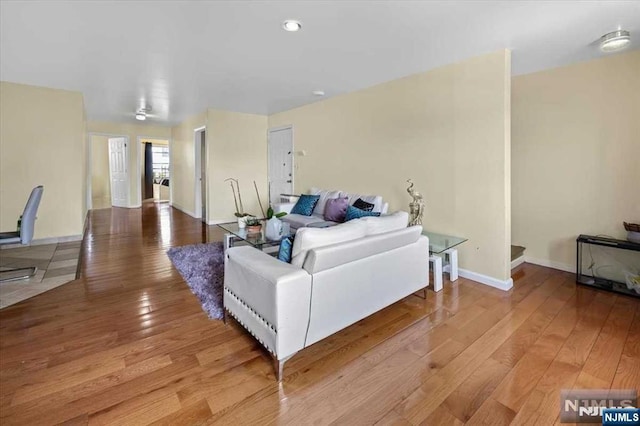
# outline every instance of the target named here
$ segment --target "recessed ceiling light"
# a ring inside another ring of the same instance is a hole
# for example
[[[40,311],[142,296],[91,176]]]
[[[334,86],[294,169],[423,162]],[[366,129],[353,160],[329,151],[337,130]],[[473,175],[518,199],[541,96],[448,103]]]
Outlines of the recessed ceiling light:
[[[601,45],[600,46],[602,51],[606,52],[610,52],[620,50],[626,48],[630,43],[630,32],[623,30],[619,30],[606,34],[601,37],[600,41]]]
[[[315,96],[316,96],[320,97],[325,95],[325,92],[321,90],[316,90],[311,93]]]
[[[300,22],[295,20],[285,20],[282,25],[283,29],[286,31],[291,32],[295,32],[300,30],[302,26]]]
[[[146,120],[146,113],[144,112],[137,112],[135,116],[136,119],[142,121]]]

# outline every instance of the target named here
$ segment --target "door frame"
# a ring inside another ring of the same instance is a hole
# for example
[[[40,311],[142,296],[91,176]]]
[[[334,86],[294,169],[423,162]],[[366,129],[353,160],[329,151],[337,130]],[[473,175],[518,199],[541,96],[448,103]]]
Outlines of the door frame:
[[[291,174],[292,192],[295,193],[295,157],[296,153],[295,148],[295,138],[294,125],[292,124],[287,125],[279,126],[267,129],[267,181],[268,197],[269,205],[271,202],[270,192],[271,190],[271,186],[269,165],[270,161],[270,155],[269,151],[270,147],[270,136],[271,132],[274,132],[289,129],[291,130]]]
[[[194,153],[194,218],[202,219],[206,222],[208,221],[208,217],[202,218],[202,212],[203,208],[202,201],[202,188],[200,179],[202,174],[201,166],[202,164],[201,139],[201,133],[205,131],[205,148],[207,145],[207,125],[193,129]],[[205,199],[205,206],[206,216],[209,216],[209,210]],[[205,168],[208,169],[208,159],[205,155]],[[205,170],[206,177],[208,180],[208,175],[207,170]]]
[[[141,207],[142,203],[142,169],[141,165],[142,161],[142,140],[149,139],[164,140],[168,141],[169,159],[169,172],[170,176],[169,185],[169,204],[172,205],[173,201],[173,187],[172,183],[173,173],[172,150],[171,145],[171,138],[148,136],[139,136],[137,138],[137,162],[136,164],[138,181],[137,182],[137,207]]]
[[[128,160],[130,160],[130,141],[128,135],[121,134],[117,134],[98,132],[88,132],[87,147],[87,168],[86,166],[87,174],[87,187],[86,198],[87,210],[91,210],[93,206],[92,205],[92,148],[93,144],[92,137],[97,136],[111,138],[121,138],[121,137],[126,139]],[[127,202],[129,208],[130,206],[130,196]],[[109,181],[110,186],[112,181]]]

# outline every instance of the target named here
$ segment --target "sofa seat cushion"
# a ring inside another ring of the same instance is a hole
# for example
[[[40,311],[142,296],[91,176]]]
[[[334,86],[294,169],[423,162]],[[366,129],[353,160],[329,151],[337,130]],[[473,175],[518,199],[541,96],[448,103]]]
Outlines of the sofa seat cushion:
[[[296,214],[288,214],[280,219],[285,222],[289,223],[291,228],[294,229],[305,227],[313,223],[324,222],[324,217],[315,215],[307,216]]]
[[[309,250],[319,247],[335,244],[362,238],[366,235],[367,228],[366,224],[360,221],[349,222],[326,228],[302,228],[298,229],[293,246],[291,264],[295,266],[302,267]]]

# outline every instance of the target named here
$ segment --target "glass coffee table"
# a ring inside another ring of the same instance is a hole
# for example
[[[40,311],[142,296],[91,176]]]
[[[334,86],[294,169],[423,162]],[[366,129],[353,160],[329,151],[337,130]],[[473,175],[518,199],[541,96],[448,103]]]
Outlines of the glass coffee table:
[[[443,272],[448,272],[450,277],[450,281],[456,281],[458,278],[458,263],[457,246],[468,240],[465,238],[441,234],[429,231],[424,231],[421,233],[429,238],[429,260],[433,265],[434,287],[435,292],[442,290],[443,282]],[[445,260],[444,266],[443,259]]]
[[[258,249],[263,250],[268,247],[276,246],[280,244],[281,239],[275,240],[271,240],[266,238],[264,233],[266,225],[265,221],[263,221],[261,231],[253,233],[248,232],[246,228],[240,228],[237,222],[233,222],[218,224],[217,226],[226,231],[224,239],[224,247],[225,253],[228,248],[233,246],[236,242],[242,241]]]

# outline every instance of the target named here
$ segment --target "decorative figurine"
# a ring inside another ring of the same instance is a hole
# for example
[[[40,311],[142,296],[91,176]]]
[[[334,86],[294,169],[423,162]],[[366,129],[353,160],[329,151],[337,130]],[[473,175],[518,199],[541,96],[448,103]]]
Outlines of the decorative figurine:
[[[418,225],[422,225],[422,219],[424,212],[424,203],[423,196],[418,192],[413,189],[414,184],[411,179],[406,180],[410,184],[407,191],[413,200],[409,205],[410,209],[410,217],[409,226]]]

